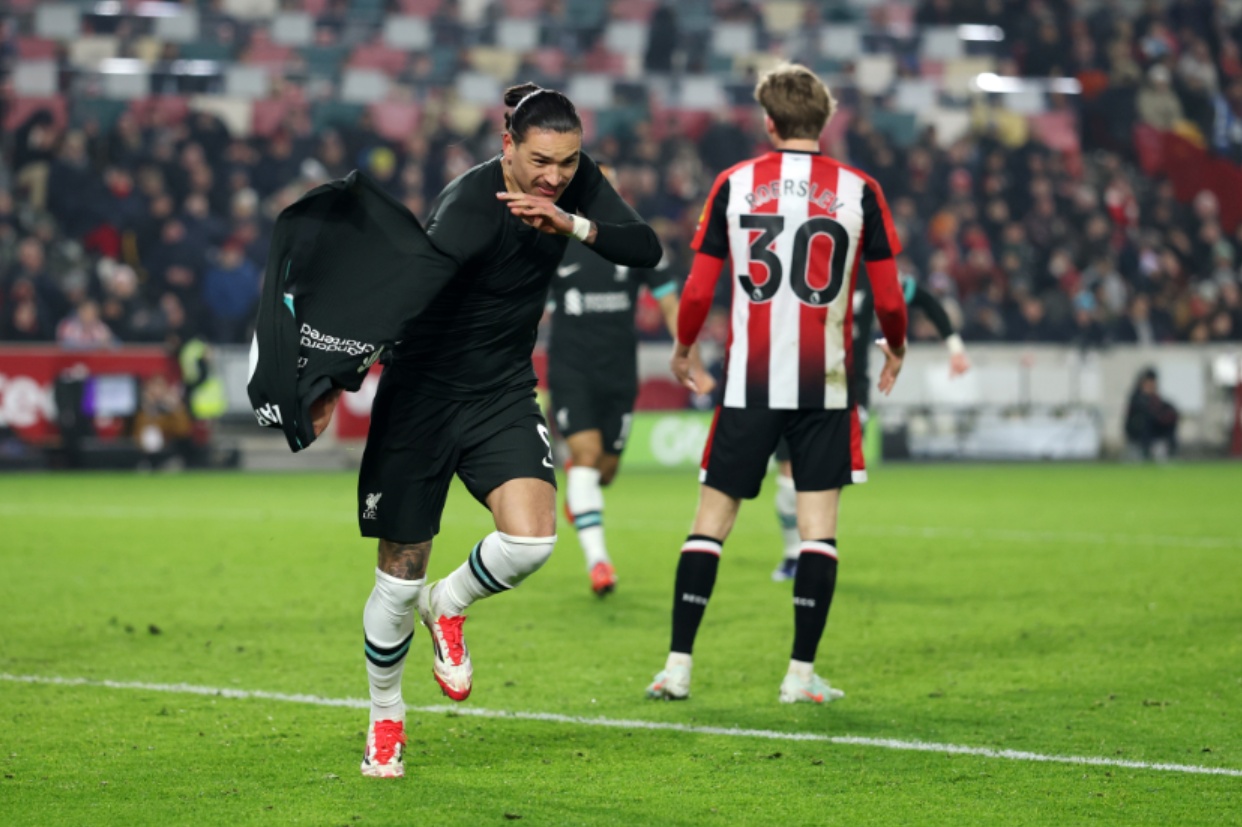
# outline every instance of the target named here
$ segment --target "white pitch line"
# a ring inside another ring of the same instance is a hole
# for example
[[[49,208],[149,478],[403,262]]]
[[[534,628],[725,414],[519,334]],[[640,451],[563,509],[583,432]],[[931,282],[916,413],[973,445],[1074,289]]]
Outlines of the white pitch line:
[[[1219,536],[1169,535],[975,528],[961,526],[847,525],[843,529],[843,534],[1021,543],[1068,543],[1086,545],[1212,549],[1242,549],[1242,536]],[[35,503],[0,503],[0,516],[50,519],[177,520],[207,519],[217,522],[245,521],[262,522],[320,522],[344,525],[357,523],[346,502],[340,509],[298,510],[255,508],[220,508],[185,506],[150,506]],[[629,519],[621,517],[615,523],[626,530],[688,531],[689,521]],[[492,524],[485,511],[473,515],[445,514],[441,522],[453,525],[486,526]]]
[[[688,725],[668,722],[584,717],[551,713],[493,710],[466,706],[433,705],[407,707],[407,711],[422,714],[449,714],[462,717],[534,721],[619,729],[678,732],[692,734],[805,742],[822,742],[845,746],[858,746],[903,751],[929,752],[1019,761],[1112,767],[1191,774],[1242,777],[1242,770],[1169,763],[1154,763],[1101,757],[1057,755],[918,741],[850,736],[832,736],[816,733]],[[0,674],[0,681],[40,685],[77,686],[184,694],[243,700],[251,699],[368,710],[369,700],[212,687],[180,683],[170,684],[27,675]]]

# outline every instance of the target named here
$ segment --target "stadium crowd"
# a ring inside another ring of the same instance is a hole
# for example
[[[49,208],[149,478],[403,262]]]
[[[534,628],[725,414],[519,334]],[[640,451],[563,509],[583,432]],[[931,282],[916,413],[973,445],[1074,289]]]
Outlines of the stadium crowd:
[[[967,341],[1072,343],[1095,348],[1117,342],[1242,341],[1242,227],[1224,226],[1217,197],[1203,191],[1190,204],[1178,202],[1169,182],[1144,178],[1135,165],[1132,135],[1136,123],[1191,134],[1224,155],[1242,163],[1242,26],[1206,0],[1148,3],[1139,16],[1126,16],[1113,0],[1084,15],[1073,3],[929,0],[913,16],[921,24],[993,23],[1006,29],[1000,74],[1032,77],[1075,76],[1082,82],[1082,95],[1048,94],[1053,111],[1070,111],[1080,128],[1080,152],[1067,153],[1026,134],[1015,141],[978,106],[973,130],[945,147],[931,128],[903,142],[879,125],[891,101],[859,93],[846,64],[837,90],[849,123],[827,149],[875,176],[889,198],[906,250],[899,263],[944,302]],[[159,106],[132,106],[106,128],[90,120],[63,129],[48,112],[36,112],[5,135],[0,177],[0,341],[58,342],[80,348],[158,341],[193,331],[221,344],[245,342],[254,314],[274,216],[309,187],[361,167],[420,217],[445,182],[499,150],[499,122],[466,134],[455,131],[423,61],[413,60],[401,78],[426,93],[421,127],[400,141],[385,140],[364,114],[317,129],[306,107],[292,107],[269,136],[235,136],[213,115],[192,112],[176,118]],[[656,129],[650,118],[601,132],[587,151],[615,169],[621,193],[656,227],[675,266],[684,273],[692,234],[714,174],[764,146],[758,118],[721,115],[701,132]],[[696,57],[677,33],[677,5],[656,8],[644,65],[652,73],[691,65]],[[326,3],[315,39],[328,45],[340,35],[346,4]],[[453,3],[437,11],[440,45],[488,35],[453,25]],[[590,65],[596,44],[587,33],[558,45],[572,57],[566,69]],[[817,65],[814,37],[780,43],[785,55]],[[238,53],[246,48],[248,25],[216,13],[217,35],[227,26]],[[659,312],[649,305],[638,316],[645,336],[664,337]],[[762,26],[762,16],[743,0],[720,12]],[[516,78],[556,84],[541,65],[523,61]],[[808,3],[808,30],[821,25],[829,14]],[[14,26],[6,25],[0,56],[11,60]],[[933,340],[931,325],[915,319],[910,336]],[[921,69],[915,59],[901,61],[898,72],[916,77]],[[565,14],[563,3],[547,2],[543,15]]]

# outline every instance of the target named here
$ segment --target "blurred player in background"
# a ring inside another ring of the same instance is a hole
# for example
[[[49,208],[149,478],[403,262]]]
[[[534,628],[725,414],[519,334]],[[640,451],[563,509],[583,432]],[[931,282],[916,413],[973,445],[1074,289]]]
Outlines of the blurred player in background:
[[[629,432],[638,389],[637,340],[634,317],[640,287],[645,285],[657,302],[670,332],[675,337],[678,304],[676,280],[669,269],[667,257],[653,269],[631,268],[608,261],[581,244],[571,243],[552,283],[553,312],[548,357],[548,370],[552,409],[558,432],[565,438],[572,457],[566,464],[566,512],[577,533],[594,593],[603,596],[615,589],[616,575],[604,538],[602,489],[614,480]],[[709,390],[716,384],[699,362],[696,348],[692,355],[692,370],[700,387]]]
[[[462,628],[469,605],[517,586],[546,562],[555,544],[555,479],[548,430],[537,404],[531,355],[551,282],[571,236],[618,264],[653,268],[663,255],[657,236],[620,197],[581,148],[582,125],[574,105],[563,94],[528,84],[507,90],[502,154],[460,175],[442,191],[431,208],[426,231],[435,253],[413,263],[420,279],[432,280],[441,288],[426,310],[411,322],[378,386],[358,484],[359,525],[364,536],[379,538],[376,583],[362,616],[372,711],[361,773],[375,777],[403,776],[404,716],[400,674],[413,637],[415,608],[432,636],[434,677],[449,698],[464,701],[472,690],[472,664]],[[467,561],[439,582],[424,585],[429,556],[454,473],[492,513],[496,530],[474,545]],[[323,396],[313,409],[316,434],[326,428],[340,391]]]
[[[796,497],[787,442],[783,438],[778,445],[775,456],[778,463],[777,489],[775,495],[776,512],[782,535],[784,557],[772,574],[772,579],[778,582],[793,579],[796,573],[800,542],[796,513]],[[868,365],[874,326],[874,299],[867,279],[862,279],[854,295],[855,328],[851,384],[852,402],[858,409],[861,425],[865,427],[868,419],[869,389]],[[913,276],[902,273],[900,280],[903,296],[908,308],[919,308],[927,316],[948,348],[950,377],[956,377],[968,371],[970,364],[961,336],[956,332],[945,308],[935,296],[921,287]]]
[[[876,298],[874,303],[887,343],[878,387],[887,394],[896,380],[905,352],[906,312],[894,259],[901,249],[881,188],[868,176],[819,153],[819,137],[836,107],[828,89],[810,70],[787,64],[764,75],[754,93],[765,112],[765,127],[775,150],[726,170],[716,179],[693,243],[697,253],[681,300],[672,368],[676,378],[693,390],[689,352],[709,311],[716,281],[728,261],[734,281],[730,340],[723,394],[704,453],[700,499],[692,530],[681,550],[675,583],[670,654],[646,692],[649,698],[682,699],[689,697],[693,643],[713,589],[723,544],[731,531],[742,499],[758,495],[771,456],[781,436],[789,441],[801,542],[793,599],[795,631],[791,660],[779,693],[780,701],[823,703],[843,694],[814,673],[814,662],[834,592],[837,572],[836,524],[841,487],[865,479],[858,415],[849,403],[853,290],[859,256],[867,261]]]

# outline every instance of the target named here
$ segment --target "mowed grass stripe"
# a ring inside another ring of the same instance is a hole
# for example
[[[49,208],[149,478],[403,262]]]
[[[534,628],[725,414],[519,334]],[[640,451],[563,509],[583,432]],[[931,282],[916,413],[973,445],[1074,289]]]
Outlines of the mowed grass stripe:
[[[499,710],[446,705],[407,706],[407,711],[418,714],[449,714],[461,717],[519,720],[627,730],[650,730],[725,737],[827,743],[905,751],[939,753],[1028,762],[1070,764],[1204,775],[1242,777],[1242,770],[1171,763],[1155,763],[1089,756],[1071,756],[897,739],[850,736],[832,736],[815,733],[691,725],[678,723],[576,716],[553,713]],[[86,679],[0,673],[0,680],[24,684],[88,687],[219,697],[236,700],[261,700],[338,708],[369,709],[369,700],[349,698],[332,698],[300,693],[296,694],[193,685]]]
[[[1049,543],[1072,543],[1078,545],[1165,547],[1204,549],[1242,549],[1242,536],[1159,535],[1070,531],[976,528],[952,526],[850,524],[848,533],[863,536],[1044,544]],[[178,520],[319,522],[330,524],[354,524],[357,520],[351,513],[338,510],[293,510],[269,508],[222,508],[173,506],[98,506],[40,502],[33,504],[0,503],[0,517],[23,518],[130,520]],[[688,521],[664,521],[618,517],[615,523],[626,530],[677,531],[685,529]],[[487,525],[492,521],[485,511],[467,514],[444,513],[442,523],[450,525]]]

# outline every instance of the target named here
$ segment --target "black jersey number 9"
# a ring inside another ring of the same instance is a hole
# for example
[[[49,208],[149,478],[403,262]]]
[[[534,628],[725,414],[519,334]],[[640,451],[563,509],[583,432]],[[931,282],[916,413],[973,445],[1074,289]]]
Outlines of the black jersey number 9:
[[[845,278],[849,241],[848,231],[836,221],[825,216],[816,216],[800,224],[794,236],[791,267],[791,287],[801,302],[813,306],[822,306],[831,303],[840,292]],[[750,245],[750,261],[764,265],[768,271],[768,278],[762,285],[756,285],[748,273],[738,273],[739,281],[752,301],[758,303],[770,301],[778,290],[783,277],[783,268],[780,258],[770,249],[784,228],[784,216],[772,214],[745,214],[738,217],[741,229],[762,231]],[[827,285],[821,290],[812,289],[808,281],[809,253],[811,242],[820,234],[829,236],[833,243]]]

